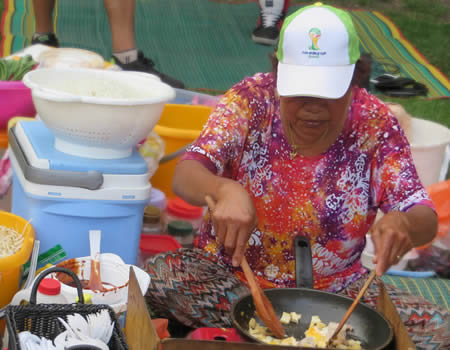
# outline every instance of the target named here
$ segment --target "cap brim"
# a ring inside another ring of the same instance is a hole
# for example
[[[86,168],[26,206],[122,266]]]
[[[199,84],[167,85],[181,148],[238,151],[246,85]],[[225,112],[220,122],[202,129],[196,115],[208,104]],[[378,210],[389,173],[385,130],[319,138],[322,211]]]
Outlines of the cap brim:
[[[279,63],[277,74],[277,89],[280,96],[307,96],[332,99],[341,98],[349,88],[353,75],[355,64],[342,66],[303,66]]]

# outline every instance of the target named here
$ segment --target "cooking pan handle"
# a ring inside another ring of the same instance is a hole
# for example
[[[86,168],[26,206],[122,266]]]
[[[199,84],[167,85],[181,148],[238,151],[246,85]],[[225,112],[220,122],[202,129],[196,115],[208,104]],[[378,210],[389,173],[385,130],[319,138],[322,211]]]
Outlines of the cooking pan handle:
[[[295,267],[296,275],[296,284],[297,288],[313,288],[313,279],[312,256],[310,242],[309,238],[302,236],[297,236],[294,240]]]

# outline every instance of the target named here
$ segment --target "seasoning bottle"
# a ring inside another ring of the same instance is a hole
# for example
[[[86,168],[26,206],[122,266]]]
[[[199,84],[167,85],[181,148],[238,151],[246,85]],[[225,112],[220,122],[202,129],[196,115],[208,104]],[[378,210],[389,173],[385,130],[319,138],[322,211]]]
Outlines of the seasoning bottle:
[[[36,304],[66,304],[67,300],[63,294],[61,294],[61,283],[59,280],[52,278],[44,278],[39,284],[36,297]]]
[[[155,206],[150,205],[144,208],[144,212],[142,230],[142,234],[164,234],[166,230],[164,221],[163,221],[161,209]]]
[[[168,233],[172,236],[180,243],[183,248],[193,248],[194,231],[193,226],[190,222],[179,220],[169,221],[168,228]]]

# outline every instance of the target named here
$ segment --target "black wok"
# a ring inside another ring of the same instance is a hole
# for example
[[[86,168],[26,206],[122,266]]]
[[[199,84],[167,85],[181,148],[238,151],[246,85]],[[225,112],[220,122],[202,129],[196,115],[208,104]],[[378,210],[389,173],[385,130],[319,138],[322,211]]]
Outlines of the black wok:
[[[283,289],[271,289],[263,291],[271,302],[278,316],[281,317],[282,312],[296,312],[302,315],[299,324],[284,325],[287,336],[292,336],[299,340],[304,338],[304,332],[308,329],[312,316],[317,315],[325,323],[340,321],[352,303],[353,299],[335,294],[308,288],[285,288]],[[366,350],[376,350],[387,349],[393,338],[393,330],[389,323],[380,313],[360,302],[347,322],[354,328],[354,339],[361,341],[362,348]],[[309,240],[299,236],[295,242],[295,247],[297,282],[298,287],[302,285],[312,286],[312,262]],[[246,295],[233,304],[232,313],[233,324],[246,338],[258,342],[262,342],[249,334],[248,329],[249,320],[253,317],[261,324],[263,323],[256,317],[254,305],[251,295]]]

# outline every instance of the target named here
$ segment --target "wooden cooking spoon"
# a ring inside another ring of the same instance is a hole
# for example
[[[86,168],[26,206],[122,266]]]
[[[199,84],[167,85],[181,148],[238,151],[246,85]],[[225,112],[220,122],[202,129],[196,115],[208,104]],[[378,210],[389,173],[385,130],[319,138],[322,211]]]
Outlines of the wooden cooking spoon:
[[[251,292],[257,315],[276,337],[281,339],[285,337],[285,331],[270,301],[264,293],[255,278],[255,277],[244,255],[241,262],[241,266],[249,285]],[[214,200],[208,195],[204,197],[210,210],[213,211],[215,207]]]
[[[352,313],[370,285],[376,275],[375,270],[373,270],[369,276],[367,280],[361,289],[358,295],[353,302],[340,322],[338,326],[330,338],[328,339],[326,348],[328,348],[330,344],[331,346],[332,341],[337,335],[340,331]]]

